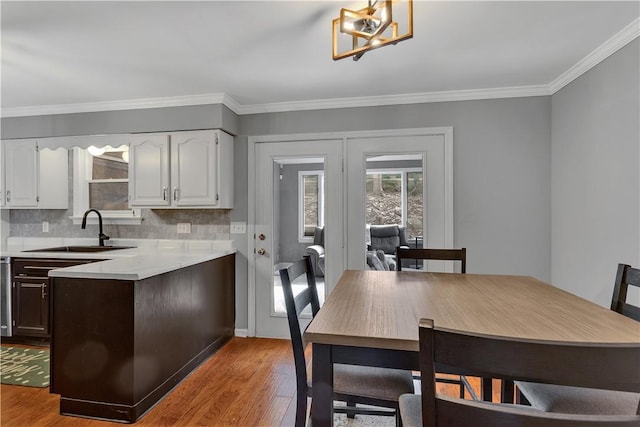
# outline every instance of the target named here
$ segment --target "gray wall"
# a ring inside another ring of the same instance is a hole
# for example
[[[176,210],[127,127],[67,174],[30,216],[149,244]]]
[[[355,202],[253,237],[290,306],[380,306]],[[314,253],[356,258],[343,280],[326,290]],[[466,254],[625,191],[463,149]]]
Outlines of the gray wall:
[[[491,272],[533,275],[543,280],[550,280],[550,151],[551,108],[549,96],[525,98],[487,100],[311,111],[303,111],[240,116],[240,127],[242,134],[253,135],[411,128],[453,126],[454,131],[454,245],[468,248],[468,268],[470,272]],[[233,215],[242,215],[234,209]]]
[[[552,268],[552,284],[605,306],[610,304],[617,264],[621,262],[636,266],[640,265],[640,133],[639,128],[640,106],[640,43],[637,39],[552,96],[552,233],[551,250],[553,259]]]

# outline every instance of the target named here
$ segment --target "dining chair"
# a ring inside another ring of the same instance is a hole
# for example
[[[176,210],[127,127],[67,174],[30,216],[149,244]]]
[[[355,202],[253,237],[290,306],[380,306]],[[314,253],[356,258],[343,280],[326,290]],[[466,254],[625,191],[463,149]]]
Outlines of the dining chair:
[[[466,248],[452,249],[410,248],[398,247],[396,250],[396,256],[397,270],[402,271],[402,259],[427,260],[441,260],[460,261],[461,273],[466,273]]]
[[[396,262],[398,271],[402,271],[402,259],[423,260],[433,260],[460,261],[460,273],[466,273],[466,248],[452,249],[407,248],[399,247],[396,250]],[[474,392],[465,376],[461,376],[456,379],[445,377],[438,377],[438,382],[454,384],[459,385],[459,394],[460,398],[464,398],[466,388],[475,399],[476,398]]]
[[[636,393],[640,392],[640,370],[628,368],[636,366],[640,356],[640,344],[601,344],[534,340],[485,335],[440,328],[429,319],[421,319],[419,326],[419,363],[422,374],[421,395],[404,395],[400,397],[400,409],[403,425],[407,427],[425,426],[430,427],[443,426],[452,427],[473,425],[502,427],[515,426],[593,427],[598,426],[625,427],[638,426],[640,422],[640,407],[632,414],[617,414],[605,415],[553,413],[542,411],[528,406],[467,400],[436,394],[435,373],[439,366],[446,366],[450,369],[483,373],[496,378],[525,378],[533,381],[582,387],[617,390]],[[607,369],[593,369],[593,366]]]
[[[629,286],[634,286],[640,288],[640,269],[632,268],[631,266],[620,263],[618,267],[611,306],[611,310],[615,311],[626,316],[638,321],[640,321],[640,307],[635,306],[627,302],[627,291]]]
[[[606,390],[596,390],[536,383],[528,381],[516,381],[516,386],[519,399],[525,401],[533,407],[542,410],[552,412],[585,413],[599,414],[618,413],[633,414],[640,405],[640,394],[628,393]],[[624,264],[619,264],[617,271],[610,309],[640,322],[640,308],[626,302],[628,285],[640,287],[640,269],[636,269]],[[630,369],[638,371],[637,362]]]
[[[398,407],[398,399],[400,395],[414,392],[413,378],[410,371],[362,366],[334,364],[334,401],[346,402],[346,406],[335,406],[334,412],[347,414],[350,419],[357,414],[396,416],[396,425],[401,425]],[[320,308],[313,269],[309,255],[304,257],[287,268],[279,270],[284,295],[293,351],[296,376],[296,414],[295,427],[305,426],[307,417],[307,398],[312,397],[311,377],[310,370],[311,364],[305,353],[306,345],[303,339],[300,320],[306,307],[311,306],[311,317],[315,316]],[[303,290],[294,296],[292,284],[296,279],[305,275],[307,280],[303,280]],[[373,405],[381,409],[356,407],[356,404]]]

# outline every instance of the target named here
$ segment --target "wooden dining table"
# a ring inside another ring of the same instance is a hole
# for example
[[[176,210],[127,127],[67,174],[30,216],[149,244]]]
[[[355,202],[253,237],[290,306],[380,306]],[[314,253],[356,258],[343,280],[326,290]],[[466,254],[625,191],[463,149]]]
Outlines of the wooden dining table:
[[[433,319],[438,327],[483,334],[528,339],[577,342],[608,343],[640,343],[640,323],[546,283],[528,276],[440,273],[413,271],[367,271],[346,270],[304,333],[305,342],[312,343],[312,399],[311,416],[314,427],[331,426],[333,421],[333,363],[341,363],[418,370],[418,323],[421,318]]]

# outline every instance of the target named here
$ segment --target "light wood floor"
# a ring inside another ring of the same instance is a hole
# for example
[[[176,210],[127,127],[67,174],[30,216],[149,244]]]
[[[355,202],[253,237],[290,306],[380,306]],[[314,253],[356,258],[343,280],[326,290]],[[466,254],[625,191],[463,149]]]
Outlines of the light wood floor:
[[[166,426],[292,426],[295,418],[295,377],[291,347],[288,340],[249,338],[235,338],[205,362],[134,425],[155,427]],[[80,427],[97,427],[122,426],[122,424],[59,415],[59,395],[50,394],[48,389],[6,385],[2,384],[0,388],[0,426],[5,427],[37,427],[41,426]],[[457,387],[444,385],[440,392],[456,395]]]

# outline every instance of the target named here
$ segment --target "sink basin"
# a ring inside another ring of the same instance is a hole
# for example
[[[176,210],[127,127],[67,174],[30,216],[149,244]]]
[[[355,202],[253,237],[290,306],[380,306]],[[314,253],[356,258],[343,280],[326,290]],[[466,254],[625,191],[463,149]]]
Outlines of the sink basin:
[[[101,252],[114,250],[134,248],[134,246],[63,246],[59,247],[47,248],[41,249],[27,250],[22,252],[68,252],[72,253],[76,252],[78,253],[89,252]]]

